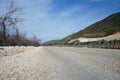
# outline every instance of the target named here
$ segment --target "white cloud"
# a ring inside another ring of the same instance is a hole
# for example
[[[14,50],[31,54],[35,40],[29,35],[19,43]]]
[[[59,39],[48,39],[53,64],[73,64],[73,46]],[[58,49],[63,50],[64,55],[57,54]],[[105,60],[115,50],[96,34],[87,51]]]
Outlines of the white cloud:
[[[76,6],[78,7],[73,7],[66,10],[62,10],[64,11],[60,13],[59,16],[62,17],[67,16],[75,12],[82,10],[85,6],[80,6],[82,7]]]
[[[57,34],[55,34],[54,37],[59,37],[59,35]]]
[[[49,14],[49,12],[52,8],[52,0],[16,0],[17,5],[23,7],[23,10],[26,12],[24,12],[26,16],[27,14],[27,19],[28,17],[33,18],[31,17],[36,18],[44,18],[48,16]]]
[[[74,8],[70,10],[67,10],[61,13],[60,16],[66,16],[72,14],[72,13],[77,11],[78,10],[80,9],[78,8]]]

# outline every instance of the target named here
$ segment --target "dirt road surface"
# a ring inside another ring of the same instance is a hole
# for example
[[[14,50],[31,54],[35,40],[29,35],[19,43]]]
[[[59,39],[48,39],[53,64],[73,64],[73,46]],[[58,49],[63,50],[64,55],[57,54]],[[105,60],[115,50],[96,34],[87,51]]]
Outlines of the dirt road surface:
[[[104,49],[100,49],[82,48],[64,47],[37,47],[21,53],[11,56],[5,56],[0,58],[0,80],[120,80],[120,50]]]

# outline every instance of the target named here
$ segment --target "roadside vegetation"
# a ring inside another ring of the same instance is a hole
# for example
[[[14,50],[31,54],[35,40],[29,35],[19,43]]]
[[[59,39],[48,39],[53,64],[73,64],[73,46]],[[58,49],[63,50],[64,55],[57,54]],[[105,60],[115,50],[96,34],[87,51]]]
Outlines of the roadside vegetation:
[[[74,46],[79,47],[83,47],[96,48],[101,48],[114,49],[120,49],[120,40],[113,40],[107,41],[103,39],[103,40],[94,41],[84,42],[80,42],[77,40],[74,42],[67,45],[70,46]]]
[[[71,43],[65,43],[67,44],[63,43],[62,43],[58,41],[55,42],[57,43],[49,42],[42,45],[46,46],[61,46],[74,47],[82,47],[95,48],[100,48],[113,49],[120,49],[120,40],[115,40],[117,39],[113,40],[107,41],[103,39],[103,40],[94,41],[82,42],[78,41],[80,40],[76,40]]]

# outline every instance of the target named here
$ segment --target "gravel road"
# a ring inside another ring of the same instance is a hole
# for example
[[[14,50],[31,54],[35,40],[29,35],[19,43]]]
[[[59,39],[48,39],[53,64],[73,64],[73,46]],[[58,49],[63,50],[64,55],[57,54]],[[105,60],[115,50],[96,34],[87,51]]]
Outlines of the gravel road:
[[[120,80],[120,50],[105,49],[101,49],[83,48],[65,47],[37,47],[35,48],[31,48],[24,52],[14,55],[4,56],[0,58],[0,80]]]

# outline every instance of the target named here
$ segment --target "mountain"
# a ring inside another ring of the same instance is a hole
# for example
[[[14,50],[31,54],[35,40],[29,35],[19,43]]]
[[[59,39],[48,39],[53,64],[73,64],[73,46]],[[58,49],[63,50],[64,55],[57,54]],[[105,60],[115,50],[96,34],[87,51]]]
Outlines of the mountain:
[[[113,14],[105,18],[104,19],[97,22],[87,27],[83,30],[81,30],[73,34],[68,36],[61,40],[56,40],[60,43],[63,44],[67,44],[70,40],[80,38],[78,37],[91,38],[96,38],[108,36],[118,32],[120,32],[120,12]],[[52,41],[52,45],[53,44],[57,42],[55,41],[56,42]]]
[[[43,45],[48,46],[57,45],[59,45],[63,44],[61,40],[50,40],[52,41],[48,41],[44,43],[43,44]]]
[[[68,36],[63,39],[64,42],[67,42],[71,40],[71,39],[80,38],[78,37],[92,38],[103,37],[114,34],[115,33],[120,31],[120,12],[113,14],[104,19],[93,24],[85,28],[85,29],[73,34]]]

